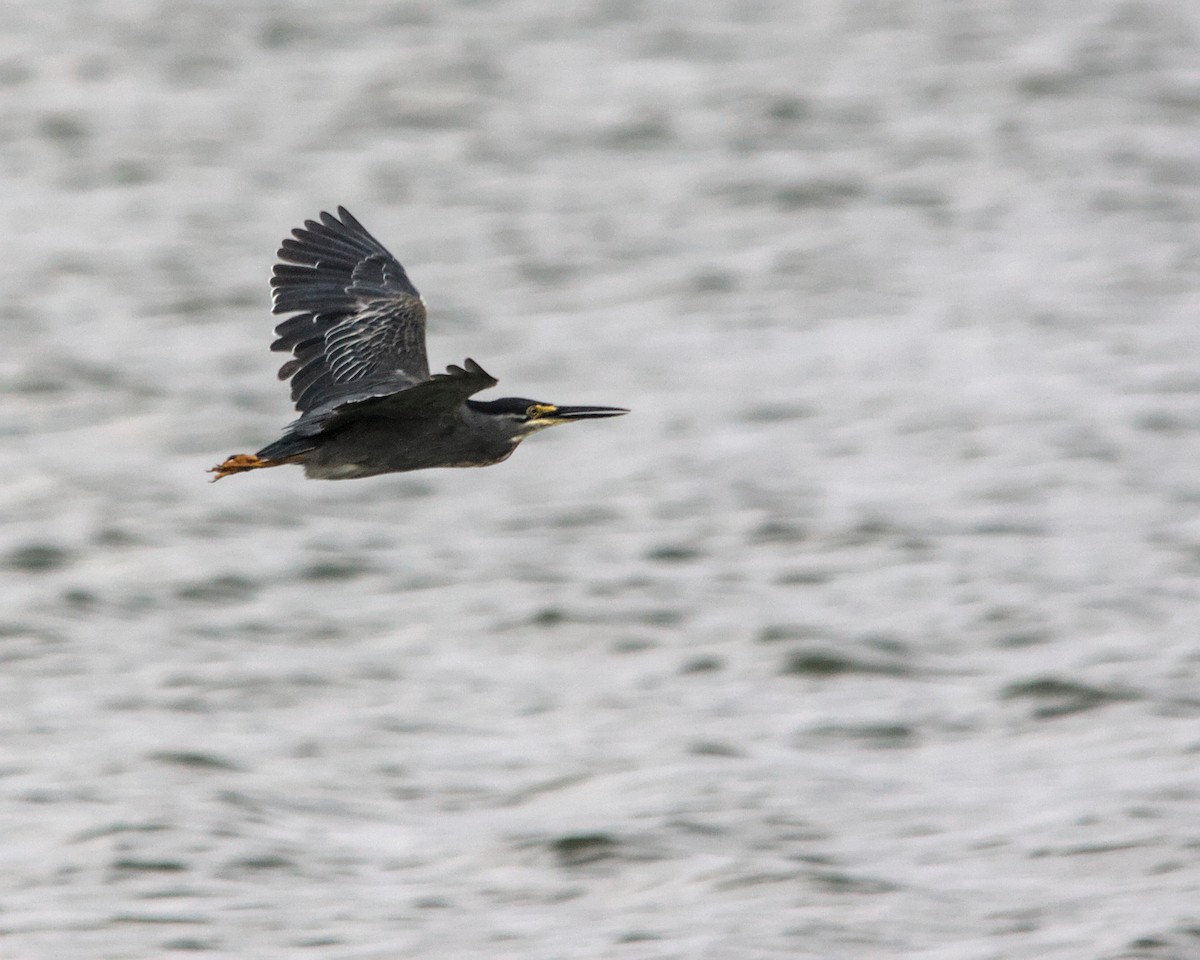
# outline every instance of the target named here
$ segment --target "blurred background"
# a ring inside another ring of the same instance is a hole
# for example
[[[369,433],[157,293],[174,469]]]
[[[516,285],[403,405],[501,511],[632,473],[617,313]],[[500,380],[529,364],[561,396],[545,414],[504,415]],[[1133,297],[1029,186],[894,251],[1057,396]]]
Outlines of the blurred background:
[[[15,0],[0,25],[0,317],[0,434],[0,951],[7,960],[192,956],[255,958],[1153,958],[1200,958],[1200,476],[1200,11],[1184,0],[1039,3],[1022,0],[487,0],[329,3],[148,0],[38,4]],[[493,394],[632,407],[631,417],[537,436],[500,467],[320,484],[289,467],[206,485],[206,467],[271,441],[293,414],[276,372],[267,281],[278,242],[294,225],[343,203],[404,263],[429,305],[432,366],[475,358],[502,381]]]

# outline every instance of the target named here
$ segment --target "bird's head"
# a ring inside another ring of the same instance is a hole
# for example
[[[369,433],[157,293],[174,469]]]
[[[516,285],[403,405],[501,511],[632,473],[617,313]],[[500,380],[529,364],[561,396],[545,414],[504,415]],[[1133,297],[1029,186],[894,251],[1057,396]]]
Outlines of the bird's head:
[[[489,402],[467,401],[471,409],[504,428],[516,441],[542,429],[560,424],[619,416],[629,413],[628,409],[602,406],[558,406],[524,398],[504,398]]]

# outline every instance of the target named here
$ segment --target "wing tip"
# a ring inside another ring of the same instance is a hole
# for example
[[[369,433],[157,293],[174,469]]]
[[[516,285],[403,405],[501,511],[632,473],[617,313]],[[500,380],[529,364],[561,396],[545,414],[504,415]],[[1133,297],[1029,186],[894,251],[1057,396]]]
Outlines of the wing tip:
[[[447,369],[453,369],[459,375],[468,375],[483,378],[489,381],[491,386],[495,386],[499,383],[498,379],[492,376],[475,361],[471,358],[466,358],[462,367],[453,366]]]

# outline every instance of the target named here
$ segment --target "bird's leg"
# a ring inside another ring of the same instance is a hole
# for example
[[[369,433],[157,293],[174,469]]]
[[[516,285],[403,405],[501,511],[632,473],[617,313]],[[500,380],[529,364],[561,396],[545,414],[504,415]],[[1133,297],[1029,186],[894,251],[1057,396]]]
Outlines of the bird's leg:
[[[227,476],[256,469],[276,466],[287,461],[277,460],[264,460],[253,454],[237,454],[229,457],[221,463],[207,471],[216,474],[210,482],[214,482]]]

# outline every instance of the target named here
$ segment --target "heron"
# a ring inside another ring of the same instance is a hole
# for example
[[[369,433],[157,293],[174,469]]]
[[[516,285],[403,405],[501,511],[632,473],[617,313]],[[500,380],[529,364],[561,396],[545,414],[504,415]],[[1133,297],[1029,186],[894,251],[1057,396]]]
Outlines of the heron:
[[[291,397],[300,416],[285,428],[281,437],[253,454],[234,454],[210,470],[215,481],[234,474],[289,464],[301,464],[308,479],[349,479],[439,467],[479,467],[504,462],[527,436],[555,425],[625,415],[628,409],[604,406],[563,406],[517,397],[483,401],[471,398],[499,382],[471,358],[431,376],[426,351],[426,311],[424,302],[397,259],[341,205],[335,216],[325,211],[283,240],[271,281],[274,314],[293,314],[275,327],[277,337],[270,349],[293,354],[278,371],[279,380],[290,381]]]

